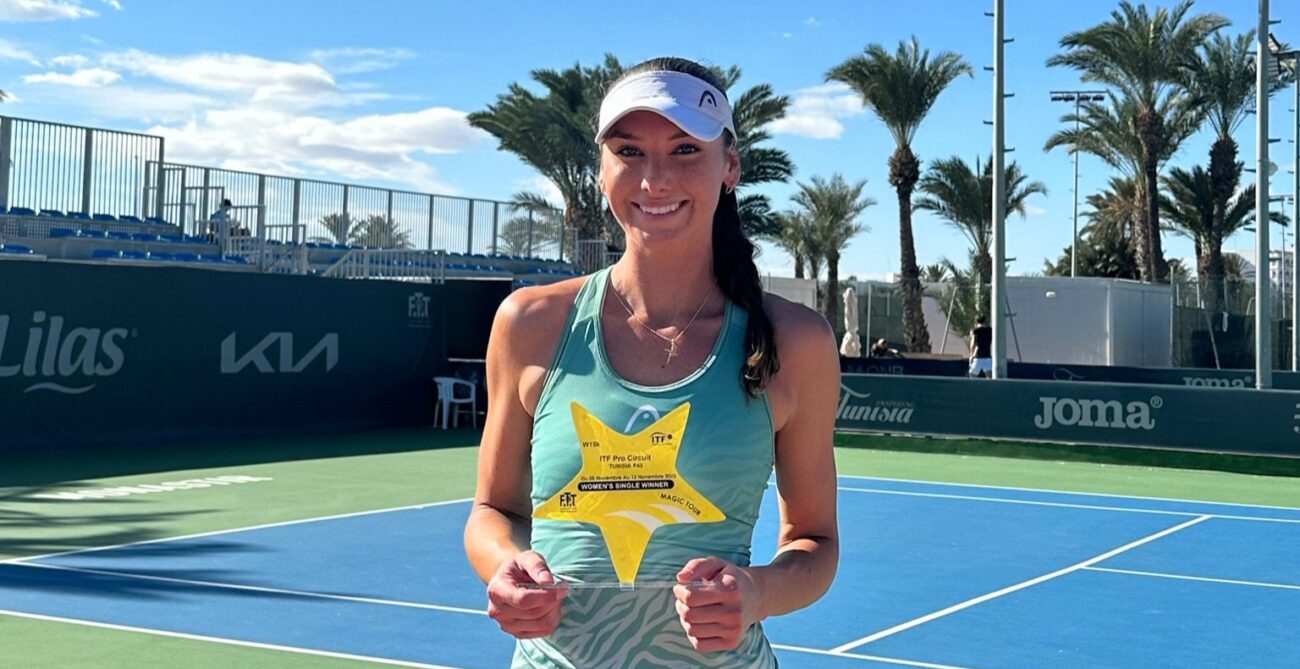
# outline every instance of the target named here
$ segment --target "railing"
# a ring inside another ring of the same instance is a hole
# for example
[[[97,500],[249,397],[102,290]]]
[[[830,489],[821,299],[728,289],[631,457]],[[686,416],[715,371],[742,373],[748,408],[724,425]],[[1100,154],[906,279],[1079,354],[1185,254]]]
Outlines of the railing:
[[[349,251],[323,274],[327,277],[354,279],[401,279],[443,282],[446,276],[446,265],[447,253],[441,250],[427,251],[404,249],[354,249]]]
[[[156,191],[161,175],[149,172],[148,165],[164,160],[164,140],[160,137],[4,116],[0,116],[0,208],[24,207],[75,212],[144,216],[157,206],[146,201],[150,186]]]
[[[167,162],[161,137],[0,116],[0,208],[17,206],[161,218],[196,234],[206,234],[206,230],[195,230],[218,209],[223,199],[230,199],[238,210],[247,207],[256,219],[243,221],[250,230],[282,229],[298,236],[278,241],[297,243],[312,241],[385,248],[444,249],[469,254],[495,254],[575,261],[559,210],[537,212],[505,202],[263,174]],[[606,262],[602,257],[587,263],[595,269]]]

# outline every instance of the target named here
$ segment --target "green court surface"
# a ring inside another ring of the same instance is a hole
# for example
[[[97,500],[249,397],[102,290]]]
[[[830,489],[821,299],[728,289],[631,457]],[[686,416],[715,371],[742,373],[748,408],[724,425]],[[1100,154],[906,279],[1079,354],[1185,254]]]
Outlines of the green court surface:
[[[436,502],[472,497],[479,432],[418,429],[272,440],[0,459],[0,560]],[[1300,461],[1051,445],[838,434],[837,459],[841,475],[860,476],[1276,506],[1300,507]],[[370,666],[368,662],[49,621],[0,615],[0,666],[7,667],[319,667]],[[460,544],[429,547],[435,551],[462,551]],[[69,497],[106,492],[114,496],[87,499]]]

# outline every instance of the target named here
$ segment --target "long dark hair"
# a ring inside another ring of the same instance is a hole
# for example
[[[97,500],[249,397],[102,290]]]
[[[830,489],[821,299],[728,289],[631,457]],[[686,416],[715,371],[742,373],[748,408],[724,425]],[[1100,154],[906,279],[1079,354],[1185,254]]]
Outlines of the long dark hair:
[[[744,235],[741,225],[737,195],[723,184],[718,205],[714,213],[712,233],[713,271],[716,283],[728,299],[748,313],[745,343],[746,358],[740,371],[740,381],[747,394],[758,398],[780,368],[773,325],[764,307],[762,286],[754,259],[758,248]],[[725,84],[717,72],[698,63],[682,58],[666,57],[652,59],[628,68],[610,87],[632,75],[653,71],[667,71],[683,73],[705,81],[725,94]],[[724,131],[725,146],[730,149],[737,140],[729,131]]]

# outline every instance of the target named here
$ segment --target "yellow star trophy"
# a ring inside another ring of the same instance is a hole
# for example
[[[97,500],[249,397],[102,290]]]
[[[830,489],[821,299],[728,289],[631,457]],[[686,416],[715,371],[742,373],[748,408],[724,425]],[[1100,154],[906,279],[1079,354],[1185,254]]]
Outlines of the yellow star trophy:
[[[683,404],[636,434],[625,435],[608,426],[575,401],[571,407],[582,456],[582,467],[575,477],[556,494],[534,510],[533,518],[591,523],[600,529],[615,569],[619,584],[570,584],[570,587],[672,587],[673,583],[636,583],[636,577],[653,532],[663,526],[684,523],[710,523],[725,520],[726,515],[686,481],[677,468],[677,456],[688,422],[690,403]]]

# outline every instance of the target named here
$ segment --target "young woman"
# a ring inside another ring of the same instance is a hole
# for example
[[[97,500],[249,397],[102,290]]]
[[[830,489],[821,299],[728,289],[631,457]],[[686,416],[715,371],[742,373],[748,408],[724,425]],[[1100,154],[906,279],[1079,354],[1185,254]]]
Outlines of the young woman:
[[[627,238],[627,251],[613,267],[583,278],[514,292],[498,311],[488,349],[489,411],[480,454],[476,500],[465,533],[467,555],[487,586],[489,614],[517,640],[514,667],[773,667],[776,663],[760,622],[811,605],[828,590],[837,566],[836,482],[831,437],[839,388],[838,353],[830,326],[813,311],[762,292],[751,245],[741,232],[735,189],[741,174],[731,110],[715,73],[691,61],[658,58],[632,68],[610,87],[602,103],[597,138],[601,154],[599,185]],[[721,515],[692,523],[689,513],[631,506],[610,515],[642,523],[651,535],[632,572],[640,588],[601,587],[628,581],[627,555],[610,553],[611,525],[567,519],[542,510],[574,504],[578,495],[621,495],[620,491],[573,493],[572,483],[587,469],[592,430],[614,440],[599,452],[622,456],[650,443],[676,446],[671,474],[676,491]],[[749,564],[753,527],[773,468],[779,496],[780,532],[776,557],[766,566]],[[684,418],[676,433],[663,426]]]

